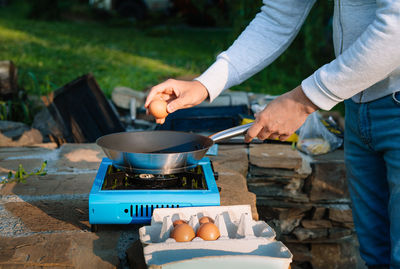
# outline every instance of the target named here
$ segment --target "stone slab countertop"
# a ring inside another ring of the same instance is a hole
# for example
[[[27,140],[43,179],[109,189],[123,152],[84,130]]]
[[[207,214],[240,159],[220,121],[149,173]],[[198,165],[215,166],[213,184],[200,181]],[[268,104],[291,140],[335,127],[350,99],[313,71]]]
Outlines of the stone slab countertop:
[[[15,172],[20,164],[29,172],[38,169],[45,159],[48,163],[47,168],[48,173],[44,176],[32,176],[28,178],[26,183],[11,183],[0,186],[0,267],[21,267],[40,268],[46,266],[56,268],[129,268],[125,251],[138,239],[138,225],[105,225],[96,233],[90,232],[90,225],[88,221],[88,198],[91,187],[101,160],[105,156],[101,149],[95,144],[66,144],[59,148],[44,144],[36,147],[0,148],[0,176],[5,176],[10,171]],[[211,157],[215,170],[220,175],[217,184],[221,191],[221,205],[250,204],[252,208],[253,218],[258,219],[256,204],[256,196],[247,190],[246,177],[248,166],[248,150],[246,146],[236,145],[221,145],[218,156]]]

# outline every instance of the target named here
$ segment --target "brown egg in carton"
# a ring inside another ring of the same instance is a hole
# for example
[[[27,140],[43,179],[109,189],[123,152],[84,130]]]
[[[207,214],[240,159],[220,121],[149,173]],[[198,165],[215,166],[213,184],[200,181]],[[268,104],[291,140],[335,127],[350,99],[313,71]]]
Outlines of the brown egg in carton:
[[[276,233],[268,224],[263,221],[256,221],[252,219],[251,210],[250,205],[239,205],[237,206],[221,206],[199,207],[175,208],[170,208],[156,209],[153,214],[150,226],[145,226],[139,229],[140,241],[145,245],[156,243],[181,243],[170,237],[172,230],[174,229],[173,222],[177,220],[183,220],[189,224],[193,229],[196,234],[200,226],[199,220],[205,216],[209,217],[213,220],[219,231],[220,235],[217,240],[250,239],[260,238],[271,241],[275,239]],[[197,236],[191,241],[203,241],[203,239]]]
[[[145,261],[149,268],[182,268],[219,268],[242,268],[246,267],[257,268],[279,268],[287,269],[292,261],[292,255],[287,247],[282,243],[275,240],[276,233],[265,221],[256,221],[252,219],[250,205],[239,205],[237,206],[220,206],[156,209],[153,214],[151,225],[140,228],[139,233],[142,244]],[[199,219],[205,216],[210,217],[221,233],[218,239],[211,241],[207,241],[197,237],[187,242],[178,242],[169,236],[173,228],[173,222],[177,220],[184,220],[196,232],[200,226]]]

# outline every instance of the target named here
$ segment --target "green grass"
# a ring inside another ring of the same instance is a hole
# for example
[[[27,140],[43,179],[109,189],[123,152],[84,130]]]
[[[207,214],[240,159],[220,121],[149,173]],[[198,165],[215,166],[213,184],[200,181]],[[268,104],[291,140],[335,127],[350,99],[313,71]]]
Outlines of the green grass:
[[[32,77],[36,78],[41,89],[48,89],[45,86],[48,80],[54,85],[61,86],[80,75],[90,72],[94,74],[102,89],[108,94],[115,86],[122,85],[141,90],[152,85],[156,84],[169,77],[198,74],[202,72],[213,60],[218,51],[222,51],[226,42],[227,30],[206,30],[171,27],[154,27],[141,30],[130,26],[113,27],[99,22],[51,22],[28,20],[22,17],[12,16],[3,9],[0,13],[0,59],[8,59],[13,60],[19,69],[22,86],[31,91],[35,90],[30,81]]]
[[[169,26],[168,23],[162,26],[144,27],[127,23],[117,24],[84,20],[80,21],[45,21],[29,20],[26,15],[27,9],[25,2],[18,2],[0,10],[0,59],[13,60],[19,70],[19,84],[30,93],[42,95],[67,83],[81,75],[92,72],[104,92],[109,96],[115,86],[126,86],[138,90],[142,90],[159,83],[168,78],[173,77],[199,74],[214,62],[216,55],[227,48],[235,38],[234,34],[238,29],[204,29],[179,26]],[[323,30],[315,31],[314,26],[324,24],[319,13],[321,9],[316,8],[311,14],[305,26],[291,47],[277,61],[255,76],[233,89],[276,95],[287,91],[299,85],[301,81],[329,59],[333,53],[319,53],[326,42],[321,42],[325,38]]]

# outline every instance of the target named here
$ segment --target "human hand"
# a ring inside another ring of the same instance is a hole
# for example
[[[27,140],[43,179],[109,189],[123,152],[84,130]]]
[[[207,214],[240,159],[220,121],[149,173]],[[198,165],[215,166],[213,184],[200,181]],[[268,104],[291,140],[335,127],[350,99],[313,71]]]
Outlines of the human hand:
[[[184,81],[169,79],[153,87],[147,97],[145,104],[145,108],[147,109],[152,101],[158,98],[163,100],[167,102],[167,112],[171,113],[179,109],[187,108],[192,107],[199,104],[203,101],[208,97],[208,92],[205,86],[198,81]],[[165,122],[165,118],[156,118],[156,123],[162,124]]]
[[[280,96],[268,104],[264,110],[257,114],[253,125],[249,129],[245,137],[245,142],[250,142],[255,136],[262,140],[269,139],[277,139],[284,141],[299,128],[310,114],[318,109],[318,107],[312,103],[304,93],[300,85],[294,89]]]

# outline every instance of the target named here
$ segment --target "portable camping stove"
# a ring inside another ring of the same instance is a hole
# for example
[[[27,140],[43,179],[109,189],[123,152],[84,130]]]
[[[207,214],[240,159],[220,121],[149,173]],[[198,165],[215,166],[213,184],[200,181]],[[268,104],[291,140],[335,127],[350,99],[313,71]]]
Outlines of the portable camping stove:
[[[212,164],[209,158],[205,157],[200,161],[198,166],[187,171],[181,173],[166,175],[142,174],[131,174],[118,169],[112,166],[112,160],[104,158],[101,163],[92,187],[89,197],[89,221],[92,226],[92,230],[97,230],[97,224],[141,224],[150,223],[152,213],[155,208],[166,208],[198,206],[215,206],[220,205],[220,200],[219,191],[216,183],[217,175],[213,171]]]

